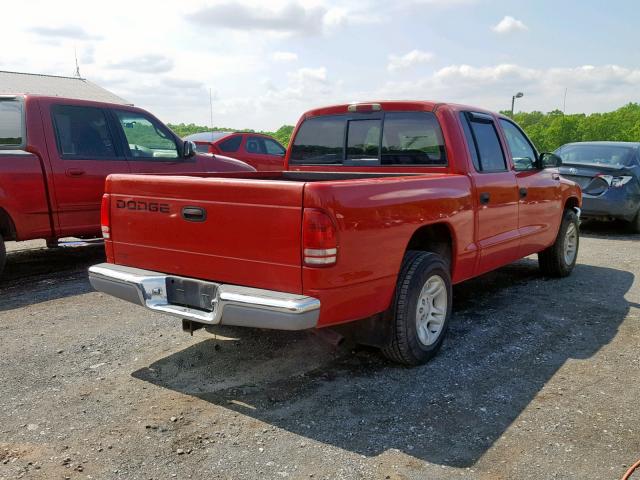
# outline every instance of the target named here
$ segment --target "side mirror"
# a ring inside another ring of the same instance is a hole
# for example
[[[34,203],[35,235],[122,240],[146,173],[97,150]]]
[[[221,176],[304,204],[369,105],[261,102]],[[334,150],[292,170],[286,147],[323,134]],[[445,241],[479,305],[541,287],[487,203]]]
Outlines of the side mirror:
[[[190,141],[185,141],[183,144],[183,157],[186,158],[190,158],[196,155],[196,145],[194,142]]]
[[[540,155],[539,160],[540,168],[544,169],[549,168],[559,168],[562,164],[562,160],[558,155],[549,152],[545,152]]]

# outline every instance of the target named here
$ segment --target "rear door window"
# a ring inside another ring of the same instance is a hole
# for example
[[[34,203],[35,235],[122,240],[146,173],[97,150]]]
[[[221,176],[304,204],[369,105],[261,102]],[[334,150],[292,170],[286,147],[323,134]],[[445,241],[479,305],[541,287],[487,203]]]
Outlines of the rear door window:
[[[489,114],[481,114],[466,112],[462,112],[461,118],[474,165],[479,172],[498,172],[507,170],[506,160],[493,119]]]
[[[117,152],[112,133],[109,126],[105,112],[101,108],[67,105],[53,105],[52,114],[58,152],[62,159],[110,159],[121,157]]]
[[[227,153],[231,153],[236,152],[239,148],[241,144],[242,140],[242,135],[235,135],[230,138],[223,141],[219,143],[219,149],[223,152]]]
[[[300,127],[292,144],[290,164],[343,164],[348,166],[363,165],[402,166],[446,166],[447,162],[443,135],[435,115],[430,112],[387,112],[372,118],[367,114],[358,115],[328,116],[313,117],[304,121]]]
[[[0,98],[0,148],[15,148],[23,146],[25,142],[23,112],[23,102],[15,98]]]

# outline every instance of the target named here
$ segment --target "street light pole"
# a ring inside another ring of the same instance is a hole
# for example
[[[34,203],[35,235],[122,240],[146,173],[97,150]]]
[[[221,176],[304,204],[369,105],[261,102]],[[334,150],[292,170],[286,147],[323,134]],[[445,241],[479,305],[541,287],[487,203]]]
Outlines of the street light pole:
[[[519,92],[512,96],[511,113],[511,117],[512,119],[514,115],[514,111],[515,99],[517,98],[521,98],[525,95],[521,92]]]

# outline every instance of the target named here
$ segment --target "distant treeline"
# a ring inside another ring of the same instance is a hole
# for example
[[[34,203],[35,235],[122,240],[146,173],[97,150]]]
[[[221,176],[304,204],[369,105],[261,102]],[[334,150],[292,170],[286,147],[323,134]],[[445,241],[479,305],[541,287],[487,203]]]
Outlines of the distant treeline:
[[[559,109],[546,113],[535,111],[527,113],[521,112],[515,114],[514,119],[525,131],[535,144],[539,151],[551,151],[568,142],[601,140],[618,141],[631,141],[640,142],[640,103],[630,103],[614,111],[605,113],[583,114],[573,114],[565,115]],[[169,125],[178,135],[184,136],[194,133],[213,130],[207,127],[190,124],[181,124]],[[284,145],[288,145],[293,129],[292,125],[284,125],[274,132],[258,132],[273,136]],[[215,127],[213,131],[233,131],[234,129]],[[510,112],[501,112],[507,116]],[[254,131],[249,128],[244,131]]]
[[[182,137],[196,133],[211,131],[238,131],[238,129],[218,127],[211,128],[209,127],[196,125],[192,123],[188,124],[181,123],[179,124],[168,124],[169,127],[177,134]],[[290,125],[283,125],[276,132],[264,131],[258,131],[251,129],[242,129],[241,131],[260,133],[272,136],[285,146],[287,146],[294,127]]]
[[[514,114],[514,119],[525,131],[540,151],[552,151],[562,145],[570,142],[585,141],[629,141],[640,142],[640,103],[630,103],[614,111],[605,113],[564,115],[560,110],[555,110],[546,114],[538,111],[527,113],[522,112]]]

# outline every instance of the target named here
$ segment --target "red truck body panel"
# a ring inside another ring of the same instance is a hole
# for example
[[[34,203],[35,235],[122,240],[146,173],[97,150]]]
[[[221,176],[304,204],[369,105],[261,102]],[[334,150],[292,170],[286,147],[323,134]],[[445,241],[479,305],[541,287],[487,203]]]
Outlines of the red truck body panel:
[[[23,104],[26,141],[24,147],[13,150],[0,147],[0,225],[10,225],[10,230],[0,231],[6,239],[25,240],[39,238],[51,240],[67,236],[87,237],[100,237],[100,205],[106,177],[113,173],[184,173],[240,171],[254,171],[252,167],[230,158],[221,156],[197,155],[190,158],[178,158],[173,161],[160,161],[155,158],[129,158],[123,154],[115,155],[111,158],[68,158],[60,153],[53,121],[53,108],[57,106],[74,107],[89,107],[103,111],[108,118],[115,111],[131,112],[165,128],[159,120],[144,110],[135,107],[64,98],[27,95],[17,95]],[[114,139],[121,140],[119,134],[110,126]]]
[[[500,116],[472,107],[431,102],[379,102],[381,112],[432,111],[441,128],[446,152],[447,166],[426,165],[352,166],[290,164],[293,142],[304,121],[317,116],[346,114],[348,104],[307,111],[296,127],[285,160],[286,172],[239,174],[235,178],[149,177],[111,176],[106,188],[110,196],[112,241],[108,241],[112,263],[219,282],[306,295],[320,300],[321,306],[318,328],[366,318],[384,311],[391,305],[402,260],[412,240],[423,231],[437,229],[450,239],[451,278],[455,284],[544,249],[554,243],[566,205],[580,206],[580,189],[572,182],[561,179],[553,169],[522,171],[515,170],[506,136],[500,126]],[[306,266],[303,261],[303,210],[316,209],[327,213],[336,224],[338,249],[334,266]],[[478,172],[460,118],[468,110],[486,116],[494,126],[507,167],[504,171]],[[115,208],[117,201],[128,202],[167,202],[170,213],[163,216]],[[180,210],[187,205],[206,208],[208,221],[191,224],[180,219]]]

